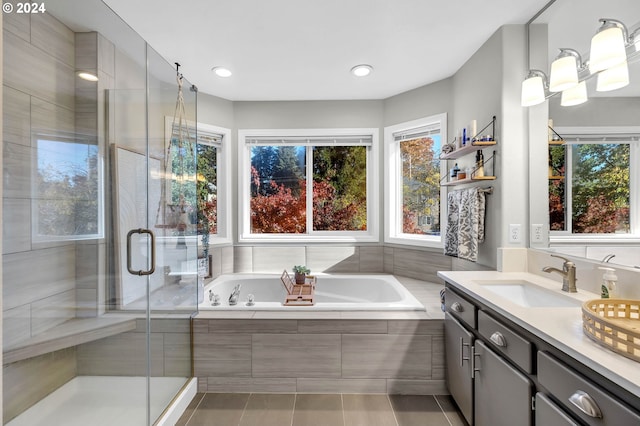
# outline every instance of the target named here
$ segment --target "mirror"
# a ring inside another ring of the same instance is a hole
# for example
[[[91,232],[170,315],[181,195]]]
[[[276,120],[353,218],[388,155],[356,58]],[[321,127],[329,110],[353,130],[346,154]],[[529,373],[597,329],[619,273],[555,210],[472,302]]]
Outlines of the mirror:
[[[630,35],[636,33],[635,46],[628,49],[629,84],[625,87],[610,91],[597,91],[598,75],[586,80],[588,101],[574,106],[561,106],[561,93],[555,94],[546,103],[529,108],[530,130],[530,198],[531,248],[549,250],[577,257],[631,267],[640,267],[640,148],[640,25],[640,11],[635,0],[557,0],[531,22],[529,29],[530,68],[543,70],[549,76],[550,66],[562,48],[573,48],[588,61],[591,40],[600,26],[600,18],[616,19],[626,26]]]

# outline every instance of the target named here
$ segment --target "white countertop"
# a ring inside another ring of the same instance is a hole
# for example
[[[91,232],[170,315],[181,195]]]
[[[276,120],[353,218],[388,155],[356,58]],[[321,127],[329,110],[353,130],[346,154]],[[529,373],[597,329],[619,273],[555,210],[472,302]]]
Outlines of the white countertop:
[[[462,289],[482,303],[493,309],[518,325],[522,327],[633,394],[640,397],[640,363],[622,356],[590,340],[582,331],[582,315],[581,306],[573,307],[522,307],[484,287],[478,282],[497,280],[528,281],[555,292],[583,301],[599,298],[599,295],[578,289],[578,293],[561,292],[561,283],[530,273],[506,273],[494,271],[439,271],[439,277]]]

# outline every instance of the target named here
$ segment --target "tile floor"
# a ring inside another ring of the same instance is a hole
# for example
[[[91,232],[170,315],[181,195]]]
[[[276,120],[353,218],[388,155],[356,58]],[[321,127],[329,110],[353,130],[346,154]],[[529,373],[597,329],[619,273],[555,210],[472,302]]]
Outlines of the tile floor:
[[[466,424],[450,396],[392,395],[370,394],[276,394],[198,393],[176,425],[181,426],[194,426],[198,425],[217,426],[386,426],[465,426]]]

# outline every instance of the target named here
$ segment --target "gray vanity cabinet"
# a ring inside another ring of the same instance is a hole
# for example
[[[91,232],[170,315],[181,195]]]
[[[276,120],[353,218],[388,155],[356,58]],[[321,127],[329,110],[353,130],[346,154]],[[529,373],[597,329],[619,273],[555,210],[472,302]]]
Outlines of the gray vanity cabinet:
[[[584,376],[546,352],[538,352],[538,370],[537,374],[540,385],[561,404],[576,417],[589,426],[613,426],[640,425],[640,415]]]
[[[534,390],[534,385],[528,378],[513,367],[500,356],[492,350],[481,340],[476,340],[474,354],[475,359],[473,365],[475,371],[474,378],[475,410],[475,424],[481,426],[528,426],[532,424],[532,410],[531,403]]]
[[[473,424],[473,385],[471,365],[471,355],[474,342],[474,336],[461,325],[449,312],[445,312],[445,319],[444,323],[445,335],[445,347],[447,375],[446,379],[448,388],[463,415],[469,424]]]

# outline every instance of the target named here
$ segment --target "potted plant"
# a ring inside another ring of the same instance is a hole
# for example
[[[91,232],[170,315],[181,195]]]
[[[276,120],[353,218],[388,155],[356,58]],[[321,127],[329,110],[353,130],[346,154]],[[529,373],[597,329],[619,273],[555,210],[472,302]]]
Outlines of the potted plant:
[[[295,275],[295,280],[296,284],[303,284],[305,283],[306,275],[310,273],[310,269],[305,266],[299,266],[297,265],[293,267],[293,271]]]

